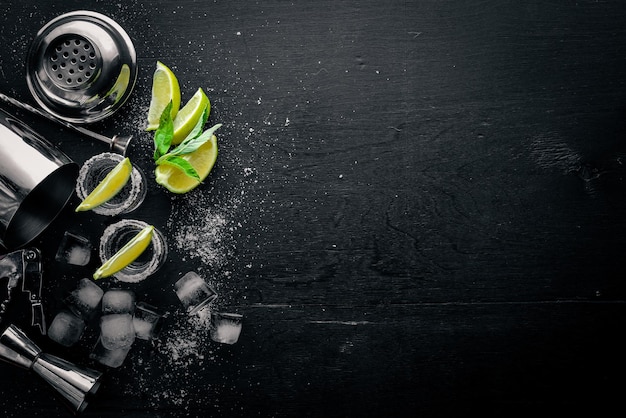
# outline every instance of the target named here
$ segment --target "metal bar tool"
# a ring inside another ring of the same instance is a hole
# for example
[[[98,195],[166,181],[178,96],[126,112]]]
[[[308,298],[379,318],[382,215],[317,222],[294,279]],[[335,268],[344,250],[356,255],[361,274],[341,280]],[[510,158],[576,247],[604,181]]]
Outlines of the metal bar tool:
[[[0,304],[0,321],[6,312],[11,301],[14,289],[21,285],[21,292],[27,294],[31,307],[31,326],[38,326],[42,335],[46,335],[46,324],[41,297],[42,285],[42,270],[41,255],[39,250],[35,248],[30,248],[12,252],[5,255],[0,255],[0,280],[7,278],[7,293],[5,298]]]
[[[125,155],[130,142],[132,138],[132,135],[115,135],[110,138],[87,129],[60,119],[42,110],[2,93],[0,93],[0,101],[9,104],[22,110],[24,110],[58,124],[64,127],[79,133],[91,139],[94,139],[109,145],[111,151],[123,155]]]
[[[10,325],[0,336],[0,359],[24,369],[31,370],[54,388],[65,400],[74,413],[81,413],[87,406],[88,396],[95,394],[99,387],[102,373],[88,368],[81,367],[56,356],[45,353],[32,341],[28,337],[24,332],[14,325]]]

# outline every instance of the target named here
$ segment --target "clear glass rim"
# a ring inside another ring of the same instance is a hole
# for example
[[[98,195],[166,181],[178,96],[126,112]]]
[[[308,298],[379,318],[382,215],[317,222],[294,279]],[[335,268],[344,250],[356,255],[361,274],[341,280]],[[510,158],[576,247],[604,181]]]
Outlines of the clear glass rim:
[[[147,187],[144,174],[140,169],[133,165],[130,179],[128,183],[117,196],[105,203],[92,209],[94,213],[107,216],[115,216],[128,213],[138,208],[144,200],[147,193]],[[98,176],[94,177],[93,169],[102,170],[101,176],[106,171],[112,168],[125,158],[124,156],[114,153],[106,152],[97,154],[90,158],[81,166],[76,183],[76,192],[80,200],[84,200],[98,184]]]
[[[150,258],[142,262],[143,256],[136,260],[126,267],[112,276],[118,280],[123,282],[132,283],[140,282],[155,273],[164,263],[167,257],[168,247],[164,236],[156,227],[153,232],[152,240],[151,244],[144,253]],[[103,233],[100,240],[99,251],[100,258],[103,263],[113,255],[133,236],[144,228],[148,226],[147,222],[131,219],[124,219],[108,226]]]

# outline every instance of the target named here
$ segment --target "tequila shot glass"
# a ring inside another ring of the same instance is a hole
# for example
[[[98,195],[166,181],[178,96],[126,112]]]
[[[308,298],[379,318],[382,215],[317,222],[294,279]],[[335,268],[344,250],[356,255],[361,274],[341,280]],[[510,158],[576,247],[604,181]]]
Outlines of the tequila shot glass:
[[[133,166],[130,179],[120,192],[111,199],[103,204],[92,209],[95,213],[107,216],[114,216],[131,212],[139,207],[145,198],[147,191],[147,187],[145,178],[141,170]],[[86,161],[81,167],[76,184],[76,193],[81,200],[85,199],[91,192],[118,163],[125,158],[119,154],[106,152],[95,155]]]
[[[161,232],[155,228],[153,234],[151,243],[143,253],[134,261],[120,271],[114,274],[114,277],[120,281],[130,283],[136,283],[141,281],[153,274],[163,265],[167,257],[168,249],[165,238]],[[142,221],[131,219],[124,219],[108,226],[105,230],[100,240],[99,249],[99,254],[100,258],[103,263],[110,258],[128,242],[148,224]]]

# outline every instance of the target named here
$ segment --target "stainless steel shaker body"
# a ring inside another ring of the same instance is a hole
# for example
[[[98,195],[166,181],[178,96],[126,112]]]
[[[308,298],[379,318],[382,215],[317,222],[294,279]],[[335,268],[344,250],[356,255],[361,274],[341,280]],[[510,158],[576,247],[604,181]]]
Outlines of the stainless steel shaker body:
[[[15,249],[25,246],[45,230],[48,225],[55,219],[68,202],[73,194],[78,173],[78,165],[31,128],[11,115],[0,109],[0,245],[8,249]]]

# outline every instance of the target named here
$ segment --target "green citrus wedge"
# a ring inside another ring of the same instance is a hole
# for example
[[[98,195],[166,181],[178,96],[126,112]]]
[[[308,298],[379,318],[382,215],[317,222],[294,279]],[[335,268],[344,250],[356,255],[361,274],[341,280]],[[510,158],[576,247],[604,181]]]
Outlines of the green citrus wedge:
[[[105,97],[113,96],[113,100],[116,102],[123,97],[123,93],[127,90],[130,83],[130,68],[127,64],[123,64],[121,68],[120,73],[114,84],[110,90],[106,93]]]
[[[172,102],[171,116],[173,120],[178,112],[181,100],[179,83],[175,75],[169,68],[157,60],[156,69],[153,75],[153,79],[151,100],[147,118],[147,131],[152,131],[158,128],[161,114],[170,101]]]
[[[112,256],[99,267],[93,275],[94,280],[109,277],[122,270],[139,257],[147,248],[151,244],[154,228],[151,224],[144,228]]]
[[[189,162],[199,175],[200,181],[190,177],[179,168],[166,164],[158,165],[155,170],[155,174],[156,182],[172,192],[178,194],[186,193],[199,185],[208,175],[212,169],[216,161],[218,153],[217,139],[214,135],[195,151],[191,153],[180,156]]]
[[[199,88],[189,101],[180,109],[173,121],[174,131],[171,143],[176,145],[186,138],[191,131],[202,116],[205,109],[207,110],[207,115],[210,111],[210,102],[207,96],[203,90]]]
[[[132,165],[128,157],[126,157],[116,165],[81,203],[75,209],[76,212],[87,211],[99,206],[113,198],[128,182],[132,172]]]

